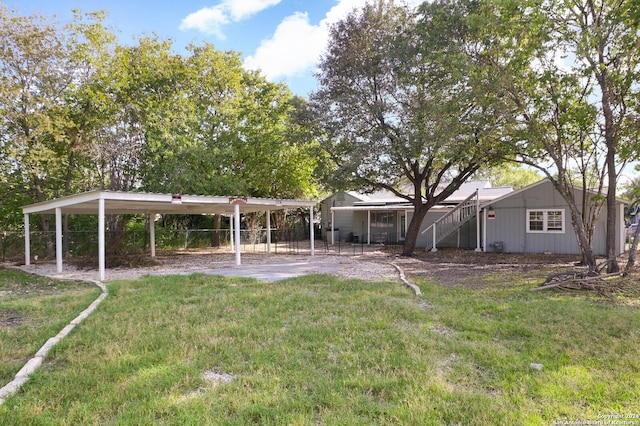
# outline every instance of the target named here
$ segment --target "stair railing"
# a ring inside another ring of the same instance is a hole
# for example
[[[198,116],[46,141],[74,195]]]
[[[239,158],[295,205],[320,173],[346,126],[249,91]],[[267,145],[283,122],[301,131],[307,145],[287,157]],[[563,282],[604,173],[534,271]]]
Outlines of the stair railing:
[[[437,220],[420,233],[424,234],[431,230],[431,252],[437,252],[436,245],[445,238],[464,224],[477,215],[479,209],[479,205],[478,189],[476,191],[456,206],[449,212]],[[427,246],[430,244],[428,240]]]

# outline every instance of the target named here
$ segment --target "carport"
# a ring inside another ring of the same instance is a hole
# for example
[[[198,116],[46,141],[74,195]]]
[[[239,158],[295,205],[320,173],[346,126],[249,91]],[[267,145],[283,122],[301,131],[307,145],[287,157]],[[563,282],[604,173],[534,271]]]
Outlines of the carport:
[[[30,214],[55,214],[56,233],[56,264],[58,273],[63,273],[62,250],[62,215],[67,214],[79,214],[98,215],[98,248],[99,280],[105,280],[105,214],[145,214],[153,217],[157,214],[227,214],[233,217],[233,229],[235,244],[235,264],[241,266],[240,214],[265,211],[267,219],[267,251],[270,251],[270,212],[274,210],[308,208],[310,212],[310,245],[311,255],[314,256],[313,201],[243,197],[203,196],[133,192],[92,191],[29,205],[23,207],[25,234],[25,265],[30,265]],[[155,258],[155,221],[151,219],[150,236],[151,256]]]

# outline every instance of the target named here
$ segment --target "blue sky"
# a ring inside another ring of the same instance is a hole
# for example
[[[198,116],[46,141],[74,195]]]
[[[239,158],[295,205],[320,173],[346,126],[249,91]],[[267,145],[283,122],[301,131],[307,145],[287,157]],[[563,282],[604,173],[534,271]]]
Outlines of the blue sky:
[[[11,9],[15,9],[22,15],[30,15],[36,11],[47,17],[56,16],[59,21],[66,22],[71,20],[73,8],[85,11],[107,10],[108,15],[106,24],[119,31],[120,43],[129,43],[134,37],[155,32],[163,38],[171,38],[174,42],[174,51],[183,54],[185,46],[192,42],[198,44],[206,41],[212,43],[220,50],[233,50],[242,53],[245,67],[259,70],[271,81],[287,83],[295,94],[305,96],[317,87],[313,76],[318,60],[326,45],[329,25],[342,19],[352,10],[365,4],[365,0],[105,0],[0,0]]]

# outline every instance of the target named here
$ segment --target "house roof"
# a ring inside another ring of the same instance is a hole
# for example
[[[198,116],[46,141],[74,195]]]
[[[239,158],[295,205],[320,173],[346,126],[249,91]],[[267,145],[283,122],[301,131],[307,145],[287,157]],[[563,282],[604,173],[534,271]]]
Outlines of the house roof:
[[[512,192],[513,192],[513,188],[509,186],[496,187],[492,187],[490,181],[487,180],[483,181],[469,181],[462,184],[459,189],[455,191],[452,195],[445,200],[444,204],[457,204],[465,200],[477,190],[478,190],[478,195],[481,202],[496,199]]]
[[[238,203],[242,213],[295,208],[303,207],[308,208],[313,207],[314,201],[258,198],[254,197],[237,197],[166,194],[135,192],[101,191],[91,191],[29,205],[22,207],[23,213],[55,213],[56,209],[60,208],[63,214],[98,214],[99,199],[105,199],[105,213],[110,214],[200,214],[205,213],[230,214],[234,213],[234,204]]]
[[[457,204],[465,200],[477,190],[481,202],[495,199],[513,191],[513,188],[508,186],[498,187],[492,187],[489,181],[486,180],[482,181],[469,181],[464,183],[449,197],[441,204],[448,205]],[[399,197],[392,192],[387,190],[380,190],[370,194],[363,194],[351,191],[345,192],[358,200],[353,202],[353,206],[385,206],[406,204],[409,202],[404,198]]]
[[[525,191],[529,190],[543,184],[552,182],[548,178],[544,178],[544,179],[514,191],[505,194],[492,200],[487,200],[483,201],[481,197],[482,208],[489,204],[498,202],[520,194]],[[616,198],[616,202],[624,204],[629,204],[629,201],[618,198]],[[587,191],[594,195],[597,193],[594,191]],[[575,190],[582,191],[582,188],[575,188]]]

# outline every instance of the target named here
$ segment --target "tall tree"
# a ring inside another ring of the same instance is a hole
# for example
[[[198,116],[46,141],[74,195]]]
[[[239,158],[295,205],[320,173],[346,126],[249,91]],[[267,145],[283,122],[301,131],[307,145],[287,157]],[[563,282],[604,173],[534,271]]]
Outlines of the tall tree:
[[[640,10],[634,1],[607,0],[561,0],[550,2],[548,10],[551,17],[557,22],[567,50],[576,56],[576,67],[583,77],[594,79],[596,83],[595,95],[599,100],[593,102],[598,112],[597,130],[603,138],[606,149],[607,191],[607,252],[608,272],[616,272],[620,269],[616,259],[616,190],[621,162],[630,157],[627,147],[638,147],[637,123],[631,114],[637,106],[637,97],[640,93],[638,85],[640,78]]]
[[[58,152],[60,135],[54,121],[52,112],[61,104],[65,91],[71,83],[71,75],[69,71],[69,54],[66,48],[64,34],[56,24],[49,23],[41,16],[22,17],[0,4],[0,125],[1,129],[0,144],[2,169],[10,189],[27,191],[20,200],[43,201],[60,193],[58,182],[64,174],[64,163]],[[40,224],[43,231],[48,231],[50,226],[48,215],[40,215]],[[47,246],[48,255],[53,254],[53,241],[49,240]]]
[[[475,40],[469,21],[476,15],[475,2],[438,1],[431,4],[425,2],[415,14],[412,9],[385,1],[378,1],[352,13],[332,28],[328,52],[322,59],[318,76],[321,88],[311,96],[326,133],[324,146],[335,165],[334,182],[343,188],[371,190],[382,187],[412,203],[414,210],[405,238],[404,255],[411,255],[414,251],[419,230],[428,210],[448,197],[483,164],[490,161],[499,152],[499,145],[488,138],[502,117],[500,100],[490,98],[487,86],[496,84],[494,77],[475,67],[468,54]],[[410,182],[412,190],[409,195],[397,187],[404,181]]]
[[[514,4],[497,1],[487,3],[487,34],[493,39],[501,40],[504,45],[517,46],[509,63],[493,63],[496,72],[504,75],[505,96],[512,101],[517,122],[512,130],[516,160],[537,168],[549,178],[570,207],[572,223],[585,261],[591,270],[595,269],[596,261],[591,245],[594,228],[606,197],[607,245],[608,271],[613,272],[619,269],[616,259],[616,185],[619,174],[627,161],[637,155],[637,124],[630,113],[637,107],[639,59],[638,12],[631,2],[602,0],[544,0]],[[584,195],[581,204],[575,197],[575,188],[582,189]],[[517,63],[518,69],[508,68]]]
[[[296,107],[295,100],[286,86],[266,81],[262,76],[256,73],[246,73],[243,79],[242,90],[234,103],[235,121],[230,123],[228,139],[233,151],[233,175],[245,184],[246,195],[262,197],[282,197],[291,198],[312,196],[315,191],[312,176],[315,166],[315,161],[309,150],[314,141],[305,139],[300,135],[303,131],[295,121],[294,111]]]

